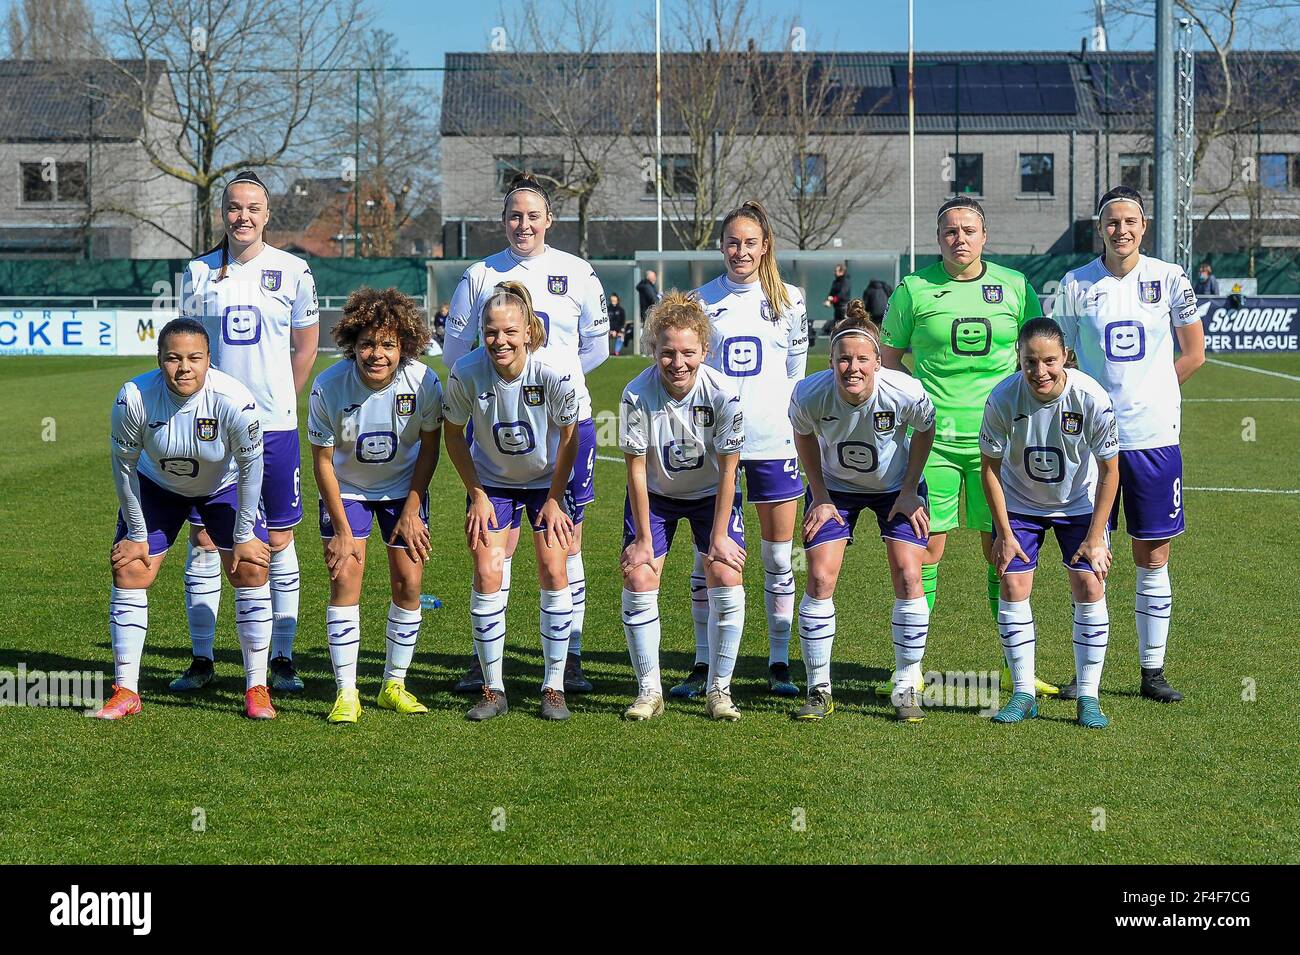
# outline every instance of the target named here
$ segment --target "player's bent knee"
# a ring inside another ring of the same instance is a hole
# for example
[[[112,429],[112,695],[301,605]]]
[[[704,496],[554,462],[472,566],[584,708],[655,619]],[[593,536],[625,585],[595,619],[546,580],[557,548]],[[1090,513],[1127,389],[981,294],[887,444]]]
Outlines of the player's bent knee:
[[[272,552],[278,552],[288,547],[294,541],[294,535],[292,530],[275,530],[273,529],[268,531],[269,543],[269,547]]]
[[[627,590],[634,593],[642,593],[651,592],[659,589],[659,579],[652,569],[644,565],[639,565],[626,575],[624,585]]]
[[[260,587],[268,582],[268,572],[267,568],[243,561],[238,568],[228,574],[231,585],[235,587],[246,588]]]

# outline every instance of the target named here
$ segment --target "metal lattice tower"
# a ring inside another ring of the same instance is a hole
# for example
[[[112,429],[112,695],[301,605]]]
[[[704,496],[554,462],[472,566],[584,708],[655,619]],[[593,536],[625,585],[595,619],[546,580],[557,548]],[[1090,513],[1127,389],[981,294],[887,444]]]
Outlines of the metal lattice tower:
[[[1174,260],[1190,274],[1193,254],[1193,206],[1194,184],[1195,110],[1193,33],[1190,19],[1181,19],[1176,30],[1176,81],[1174,155],[1175,200],[1174,205]]]

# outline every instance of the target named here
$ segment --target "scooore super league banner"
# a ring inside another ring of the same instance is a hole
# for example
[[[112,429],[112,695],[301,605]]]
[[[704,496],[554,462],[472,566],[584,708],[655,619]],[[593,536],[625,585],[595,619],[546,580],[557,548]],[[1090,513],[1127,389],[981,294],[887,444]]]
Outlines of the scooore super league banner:
[[[1300,352],[1300,297],[1249,297],[1243,307],[1229,309],[1225,298],[1202,299],[1198,311],[1203,323],[1207,352]]]

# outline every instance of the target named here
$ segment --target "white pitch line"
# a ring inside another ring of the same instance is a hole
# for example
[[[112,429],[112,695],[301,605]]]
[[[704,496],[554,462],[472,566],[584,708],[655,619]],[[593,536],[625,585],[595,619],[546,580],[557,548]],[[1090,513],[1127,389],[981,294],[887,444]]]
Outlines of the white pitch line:
[[[1224,397],[1222,398],[1182,398],[1183,403],[1195,402],[1204,403],[1291,403],[1300,402],[1300,397],[1233,398]]]
[[[1205,361],[1215,364],[1236,369],[1254,372],[1265,375],[1277,377],[1292,381],[1300,382],[1300,376],[1293,375],[1248,365],[1238,364],[1220,359],[1207,357]]]
[[[1220,487],[1187,487],[1183,490],[1202,492],[1221,492],[1289,495],[1300,495],[1300,489],[1272,489],[1250,488]]]
[[[598,460],[616,463],[623,463],[624,459],[607,455],[597,454],[596,459]]]

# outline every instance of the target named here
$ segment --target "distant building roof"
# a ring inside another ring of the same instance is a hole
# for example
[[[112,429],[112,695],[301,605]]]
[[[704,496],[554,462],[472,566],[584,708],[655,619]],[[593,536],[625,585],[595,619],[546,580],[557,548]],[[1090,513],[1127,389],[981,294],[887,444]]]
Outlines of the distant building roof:
[[[137,138],[142,126],[140,91],[142,84],[150,98],[166,74],[164,61],[86,59],[53,61],[0,59],[0,142],[49,142],[130,141]]]

